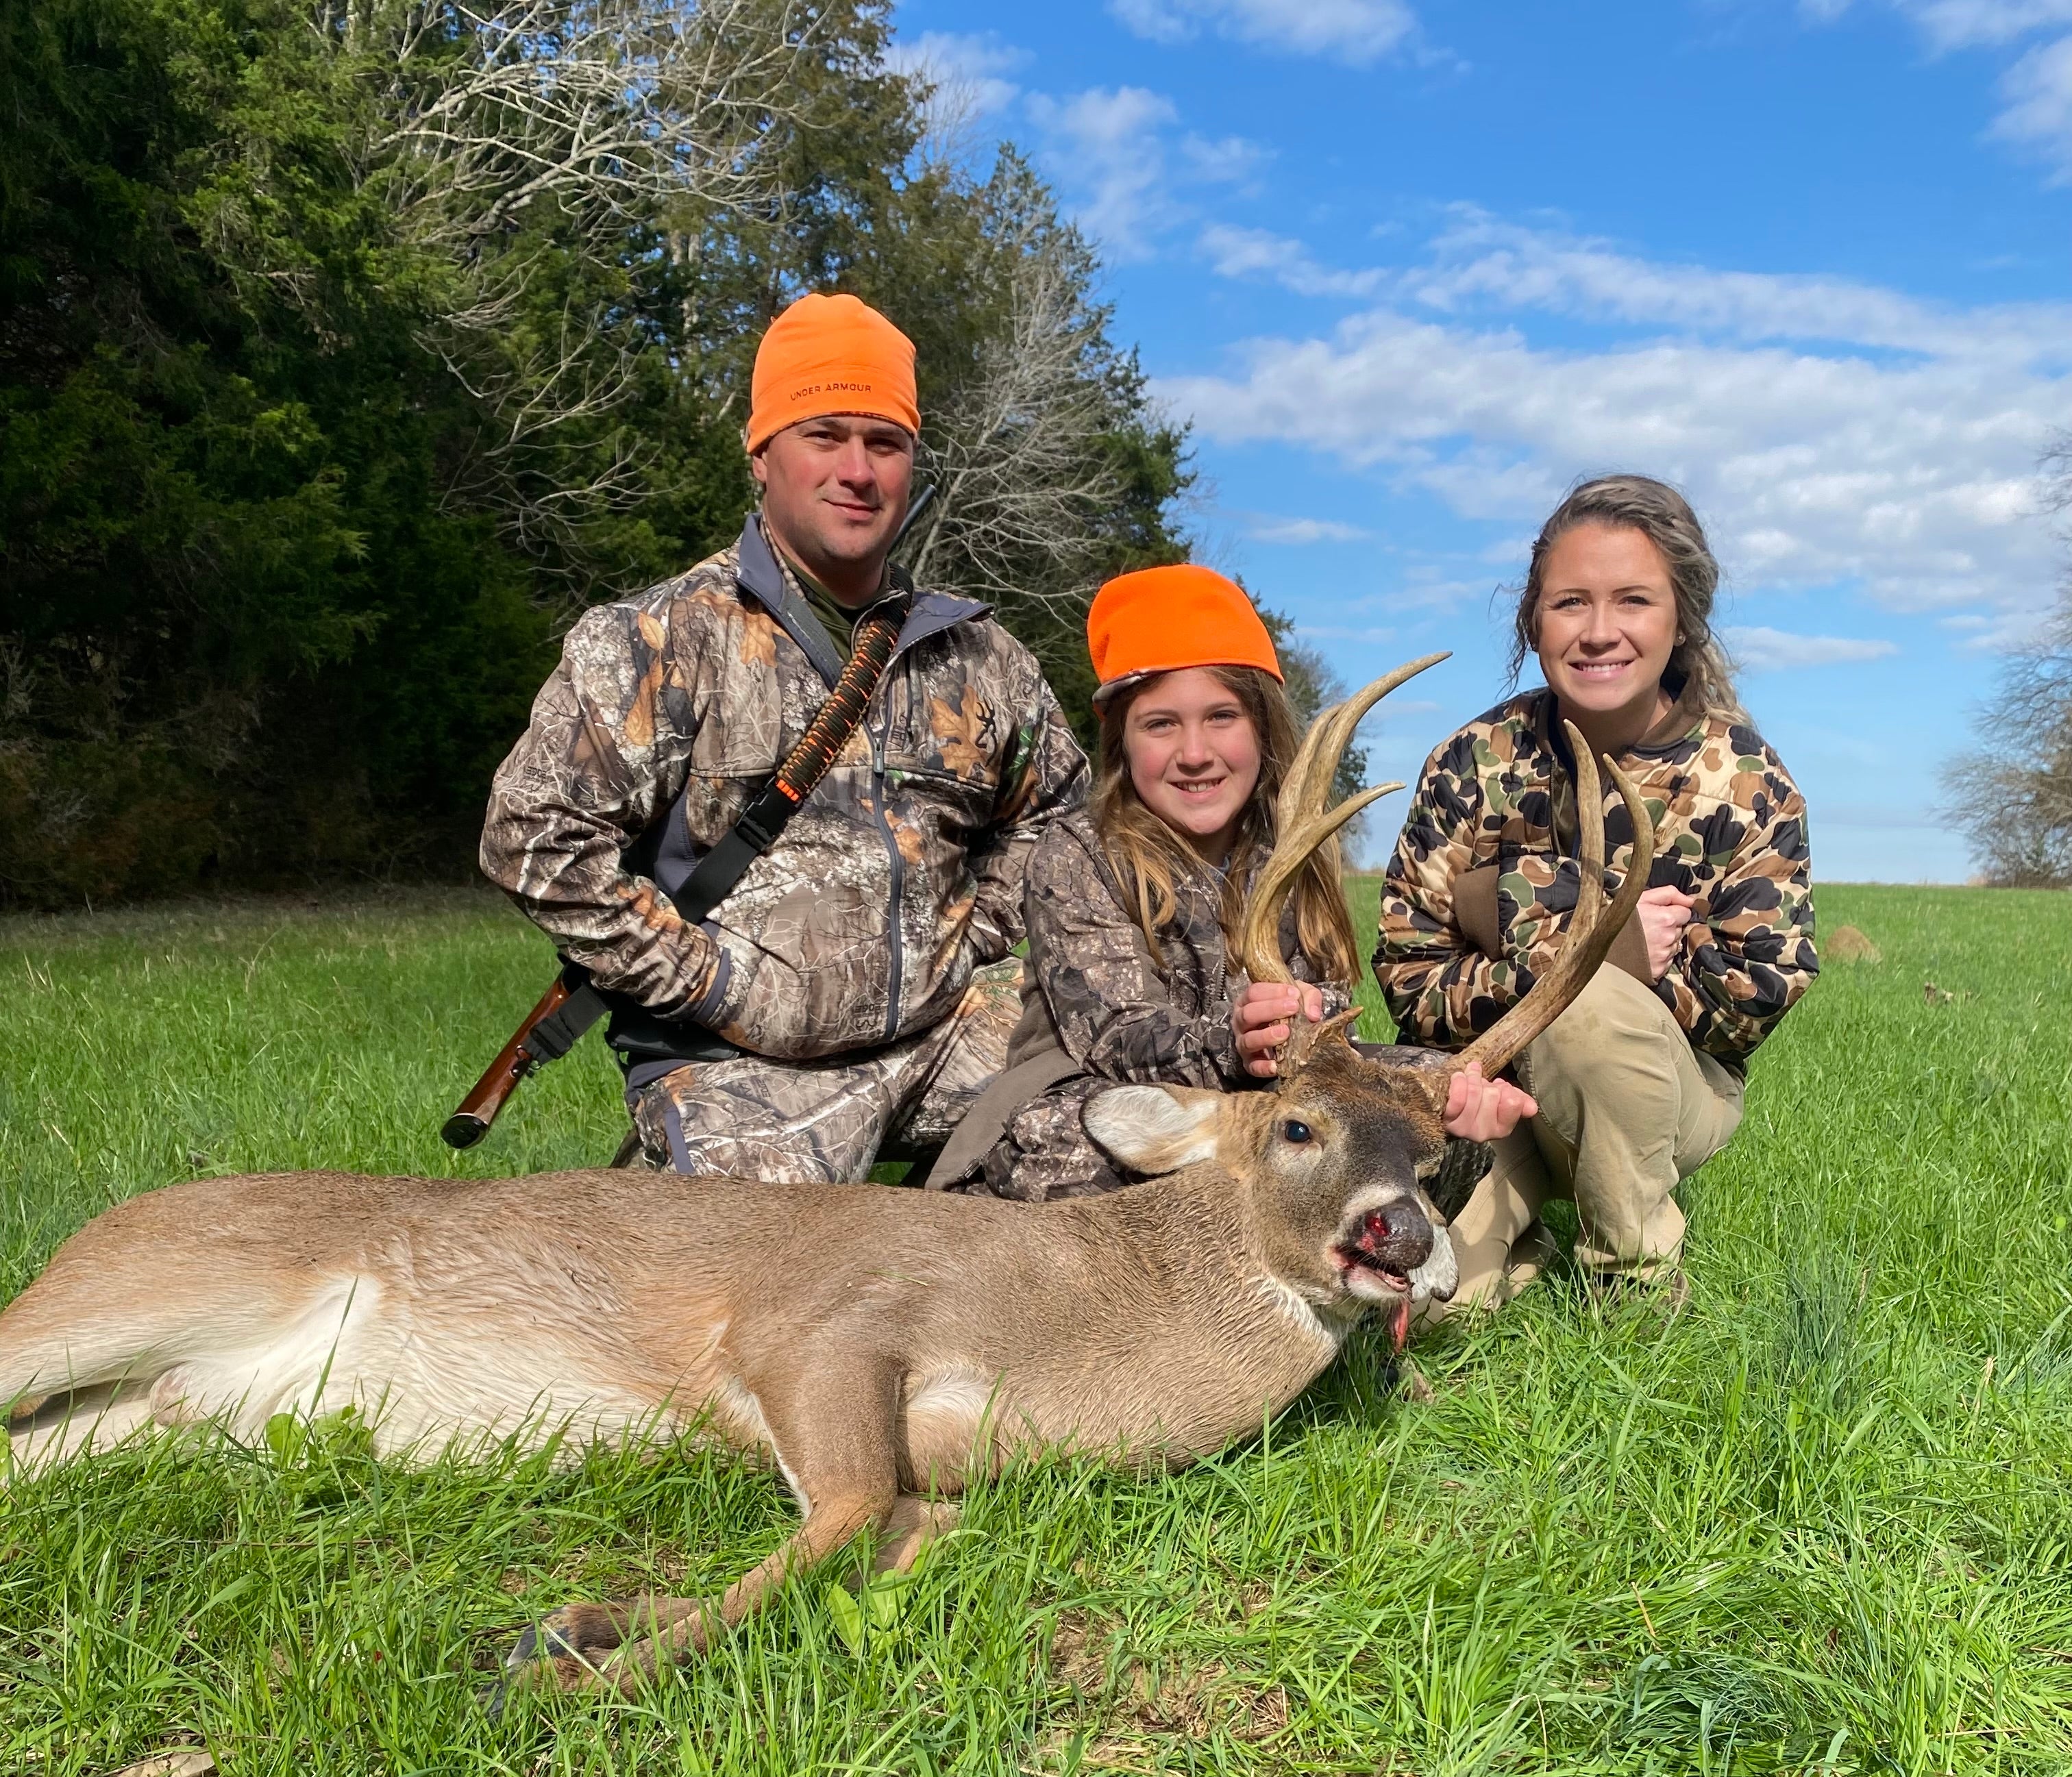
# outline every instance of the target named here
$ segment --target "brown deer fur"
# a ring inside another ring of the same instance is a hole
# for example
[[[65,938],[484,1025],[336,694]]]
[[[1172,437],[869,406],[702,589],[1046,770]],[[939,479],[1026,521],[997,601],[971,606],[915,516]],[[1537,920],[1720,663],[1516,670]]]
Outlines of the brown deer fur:
[[[1466,1058],[1356,1054],[1344,1015],[1316,1026],[1296,1020],[1275,1089],[1223,1095],[1175,1086],[1115,1085],[1087,1102],[1087,1131],[1146,1182],[1121,1192],[1038,1207],[867,1185],[804,1186],[603,1171],[463,1183],[302,1173],[195,1180],[131,1199],[81,1229],[0,1316],[0,1393],[17,1461],[57,1462],[143,1426],[213,1424],[251,1439],[274,1414],[359,1407],[383,1453],[425,1452],[469,1438],[710,1438],[776,1463],[800,1504],[799,1529],[720,1598],[565,1606],[520,1640],[511,1668],[567,1686],[627,1686],[758,1607],[775,1585],[873,1528],[882,1564],[904,1566],[954,1509],[944,1502],[1017,1449],[1076,1449],[1137,1466],[1183,1463],[1257,1427],[1320,1373],[1363,1312],[1383,1307],[1400,1344],[1414,1299],[1453,1292],[1453,1254],[1420,1183],[1441,1158],[1447,1075]],[[1619,780],[1637,835],[1628,879],[1606,912],[1595,765],[1577,745],[1584,887],[1561,960],[1470,1053],[1492,1077],[1588,980],[1645,886],[1653,834],[1636,792]],[[1346,813],[1313,811],[1372,688],[1318,721],[1282,795],[1288,856],[1300,856]],[[1279,963],[1263,941],[1246,946],[1254,979]],[[1250,914],[1259,933],[1278,930],[1277,899]]]
[[[1096,1099],[1088,1122],[1127,1164],[1178,1168],[1131,1190],[1041,1208],[874,1186],[780,1185],[603,1171],[459,1184],[322,1173],[200,1180],[133,1198],[79,1231],[0,1318],[0,1400],[52,1397],[14,1428],[24,1462],[55,1460],[142,1426],[214,1422],[250,1439],[273,1414],[360,1406],[384,1453],[422,1452],[468,1436],[708,1436],[777,1463],[804,1513],[798,1533],[709,1610],[691,1599],[567,1608],[528,1641],[561,1684],[624,1683],[754,1609],[774,1583],[875,1526],[902,1563],[945,1516],[931,1505],[1020,1447],[1074,1447],[1137,1465],[1183,1463],[1258,1427],[1322,1371],[1363,1311],[1379,1301],[1405,1319],[1413,1293],[1451,1294],[1451,1254],[1417,1184],[1444,1140],[1429,1089],[1419,1073],[1355,1057],[1339,1020],[1317,1032],[1277,1091],[1222,1096],[1182,1088],[1120,1086]]]

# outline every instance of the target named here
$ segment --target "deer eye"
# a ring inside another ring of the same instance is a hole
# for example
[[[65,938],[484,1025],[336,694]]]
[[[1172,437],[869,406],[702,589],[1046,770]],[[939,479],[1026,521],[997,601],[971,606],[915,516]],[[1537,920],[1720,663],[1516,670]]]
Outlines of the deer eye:
[[[1284,1122],[1281,1127],[1281,1132],[1286,1140],[1294,1143],[1304,1143],[1314,1139],[1313,1132],[1309,1125],[1299,1120],[1291,1118]]]

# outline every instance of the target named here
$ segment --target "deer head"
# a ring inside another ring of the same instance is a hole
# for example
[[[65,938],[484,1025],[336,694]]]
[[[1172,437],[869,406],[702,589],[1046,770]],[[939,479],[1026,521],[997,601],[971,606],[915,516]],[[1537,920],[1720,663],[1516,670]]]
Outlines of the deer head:
[[[1349,1039],[1354,1011],[1314,1024],[1297,1017],[1283,1049],[1274,1090],[1225,1094],[1178,1086],[1118,1086],[1091,1098],[1083,1114],[1087,1132],[1124,1164],[1149,1174],[1211,1163],[1249,1198],[1252,1227],[1272,1274],[1322,1311],[1384,1308],[1400,1345],[1416,1300],[1450,1298],[1458,1277],[1443,1221],[1422,1188],[1443,1155],[1445,1109],[1452,1075],[1472,1065],[1493,1079],[1568,1008],[1594,974],[1646,888],[1655,842],[1652,823],[1634,785],[1606,758],[1635,831],[1629,870],[1609,909],[1605,903],[1602,790],[1596,763],[1577,730],[1566,728],[1577,768],[1581,882],[1570,929],[1558,960],[1495,1024],[1456,1056],[1406,1049],[1397,1060],[1359,1052]],[[1402,667],[1319,716],[1310,729],[1279,797],[1276,847],[1256,878],[1240,935],[1243,963],[1252,980],[1290,981],[1278,939],[1285,899],[1309,854],[1359,811],[1400,783],[1371,789],[1327,809],[1328,789],[1355,724],[1383,695],[1446,656],[1437,654]]]

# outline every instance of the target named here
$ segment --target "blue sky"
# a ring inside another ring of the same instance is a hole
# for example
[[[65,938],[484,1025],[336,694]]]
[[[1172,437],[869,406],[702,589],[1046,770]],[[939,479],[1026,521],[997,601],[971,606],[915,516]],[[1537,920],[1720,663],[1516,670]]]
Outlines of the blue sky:
[[[1375,773],[1409,778],[1429,748],[1502,692],[1505,601],[1536,525],[1577,475],[1620,467],[1663,474],[1686,488],[1708,527],[1727,576],[1720,618],[1744,667],[1743,696],[1810,799],[1817,875],[1828,880],[1963,880],[1970,860],[1936,815],[1941,763],[1964,745],[2002,650],[2033,631],[2069,557],[2060,519],[2045,510],[2035,466],[2056,428],[2072,423],[2072,0],[1596,0],[1589,6],[1392,0],[1070,0],[1011,9],[964,0],[901,0],[899,55],[942,80],[975,146],[1010,137],[1030,151],[1104,255],[1120,336],[1138,343],[1159,400],[1192,424],[1205,491],[1193,520],[1206,556],[1293,618],[1350,684],[1434,647],[1456,650],[1371,730]]]

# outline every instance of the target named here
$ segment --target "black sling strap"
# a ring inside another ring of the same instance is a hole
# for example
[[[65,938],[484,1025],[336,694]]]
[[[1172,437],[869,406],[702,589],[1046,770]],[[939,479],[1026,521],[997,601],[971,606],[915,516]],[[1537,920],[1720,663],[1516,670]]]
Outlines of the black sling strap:
[[[824,776],[860,724],[870,700],[897,646],[905,613],[903,599],[873,610],[857,627],[852,652],[833,687],[796,746],[726,835],[702,857],[673,901],[679,913],[690,924],[701,924],[731,892],[752,864],[774,845],[789,820]],[[561,979],[569,991],[565,1001],[534,1026],[524,1042],[535,1065],[563,1056],[612,1006],[580,964],[564,962]]]

